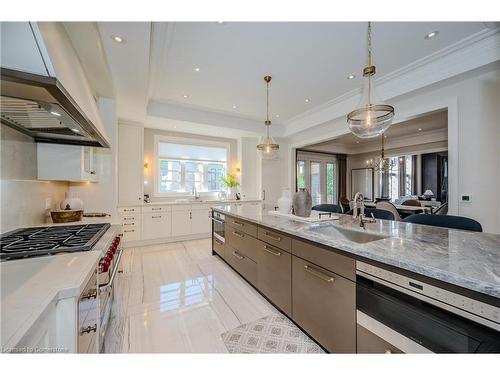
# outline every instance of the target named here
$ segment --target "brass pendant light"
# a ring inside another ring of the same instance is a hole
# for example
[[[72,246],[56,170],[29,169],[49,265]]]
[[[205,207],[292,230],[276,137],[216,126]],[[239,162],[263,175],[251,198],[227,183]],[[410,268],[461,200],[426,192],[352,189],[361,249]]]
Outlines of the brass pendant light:
[[[397,161],[393,158],[385,158],[385,135],[381,135],[382,140],[381,157],[377,160],[371,159],[366,161],[367,168],[372,168],[376,171],[382,172],[386,173],[394,169],[397,165],[397,163],[402,161],[401,156]]]
[[[359,138],[372,138],[383,134],[391,125],[394,115],[394,107],[386,104],[378,100],[374,88],[374,84],[371,78],[376,74],[376,69],[372,62],[371,33],[371,22],[368,22],[367,38],[368,60],[367,66],[363,69],[364,85],[360,101],[356,109],[351,112],[347,115],[347,120],[350,131]]]
[[[272,77],[267,75],[263,78],[266,83],[266,94],[267,92],[266,101],[266,118],[265,122],[266,130],[266,135],[257,146],[257,148],[261,153],[263,159],[274,159],[278,150],[279,150],[279,146],[270,134],[269,131],[271,124],[269,116],[269,84],[272,78]]]

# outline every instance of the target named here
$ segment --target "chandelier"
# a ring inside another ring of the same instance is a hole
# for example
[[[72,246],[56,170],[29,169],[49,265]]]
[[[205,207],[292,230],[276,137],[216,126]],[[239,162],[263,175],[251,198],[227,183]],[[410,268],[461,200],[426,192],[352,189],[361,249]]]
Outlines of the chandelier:
[[[383,172],[387,172],[394,169],[397,165],[399,160],[400,163],[403,159],[401,156],[399,159],[395,158],[385,158],[385,136],[381,135],[382,141],[381,155],[379,159],[370,159],[366,161],[367,168],[372,168],[376,171]]]
[[[372,78],[376,72],[376,68],[372,63],[371,28],[371,22],[368,22],[367,39],[367,43],[368,61],[367,66],[363,69],[364,85],[360,101],[357,107],[347,115],[347,120],[350,131],[359,138],[372,138],[380,135],[390,127],[394,114],[394,107],[383,103],[378,98],[375,92],[374,85]]]
[[[271,76],[265,76],[264,80],[266,83],[266,94],[267,92],[266,101],[266,118],[265,122],[266,130],[266,135],[257,146],[257,148],[261,153],[263,159],[274,159],[278,150],[279,150],[279,146],[270,134],[269,131],[271,124],[269,117],[269,84],[272,78]]]

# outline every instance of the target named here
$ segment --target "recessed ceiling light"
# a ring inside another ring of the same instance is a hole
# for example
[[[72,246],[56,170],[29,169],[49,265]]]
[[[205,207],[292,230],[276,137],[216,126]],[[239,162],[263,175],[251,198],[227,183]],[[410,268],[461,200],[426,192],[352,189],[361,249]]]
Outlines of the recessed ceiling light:
[[[233,105],[232,107],[233,109],[237,109],[239,107],[237,105]]]
[[[188,98],[189,96],[184,94],[183,97],[184,98]]]
[[[309,103],[310,101],[309,97],[308,99],[307,97],[305,100],[306,103]]]
[[[218,21],[219,24],[223,24],[225,22],[223,21]]]
[[[428,40],[437,36],[440,33],[437,31],[434,31],[427,33],[424,38],[424,39]]]
[[[422,131],[422,128],[418,128],[418,131]]]
[[[200,68],[196,67],[194,70],[197,72],[201,71],[200,70]]]
[[[51,111],[50,113],[55,116],[60,117],[61,115],[61,114],[55,111]]]
[[[276,114],[275,117],[278,118],[281,116],[278,114]]]
[[[118,35],[114,35],[110,37],[113,38],[111,39],[117,43],[123,44],[125,43],[125,39],[122,37]]]
[[[355,78],[356,76],[353,74],[351,74],[347,76],[347,79],[351,80]]]

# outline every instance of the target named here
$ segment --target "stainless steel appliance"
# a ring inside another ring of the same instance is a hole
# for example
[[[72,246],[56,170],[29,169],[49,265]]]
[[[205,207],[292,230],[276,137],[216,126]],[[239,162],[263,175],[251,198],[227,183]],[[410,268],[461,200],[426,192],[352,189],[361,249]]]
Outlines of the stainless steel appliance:
[[[435,352],[440,353],[500,353],[500,308],[399,274],[362,262],[356,263],[357,283],[356,290],[357,320],[358,324],[400,350],[409,353]]]
[[[34,138],[35,142],[69,144],[102,147],[110,147],[110,145],[62,85],[56,78],[9,69],[0,68],[1,86],[1,123],[13,128]]]
[[[224,230],[225,222],[225,216],[222,214],[218,212],[213,211],[212,217],[211,217],[213,225],[212,231],[213,233],[214,238],[222,243],[225,243],[225,228]]]

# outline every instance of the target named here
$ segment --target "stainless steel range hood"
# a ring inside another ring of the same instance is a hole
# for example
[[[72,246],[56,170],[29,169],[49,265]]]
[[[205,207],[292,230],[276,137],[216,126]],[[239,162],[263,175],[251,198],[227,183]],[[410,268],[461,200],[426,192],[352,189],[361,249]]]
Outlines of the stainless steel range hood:
[[[1,123],[33,137],[36,142],[67,144],[100,147],[111,147],[93,124],[56,78],[28,73],[12,69],[0,68],[1,86],[0,85],[1,96],[0,103]]]

